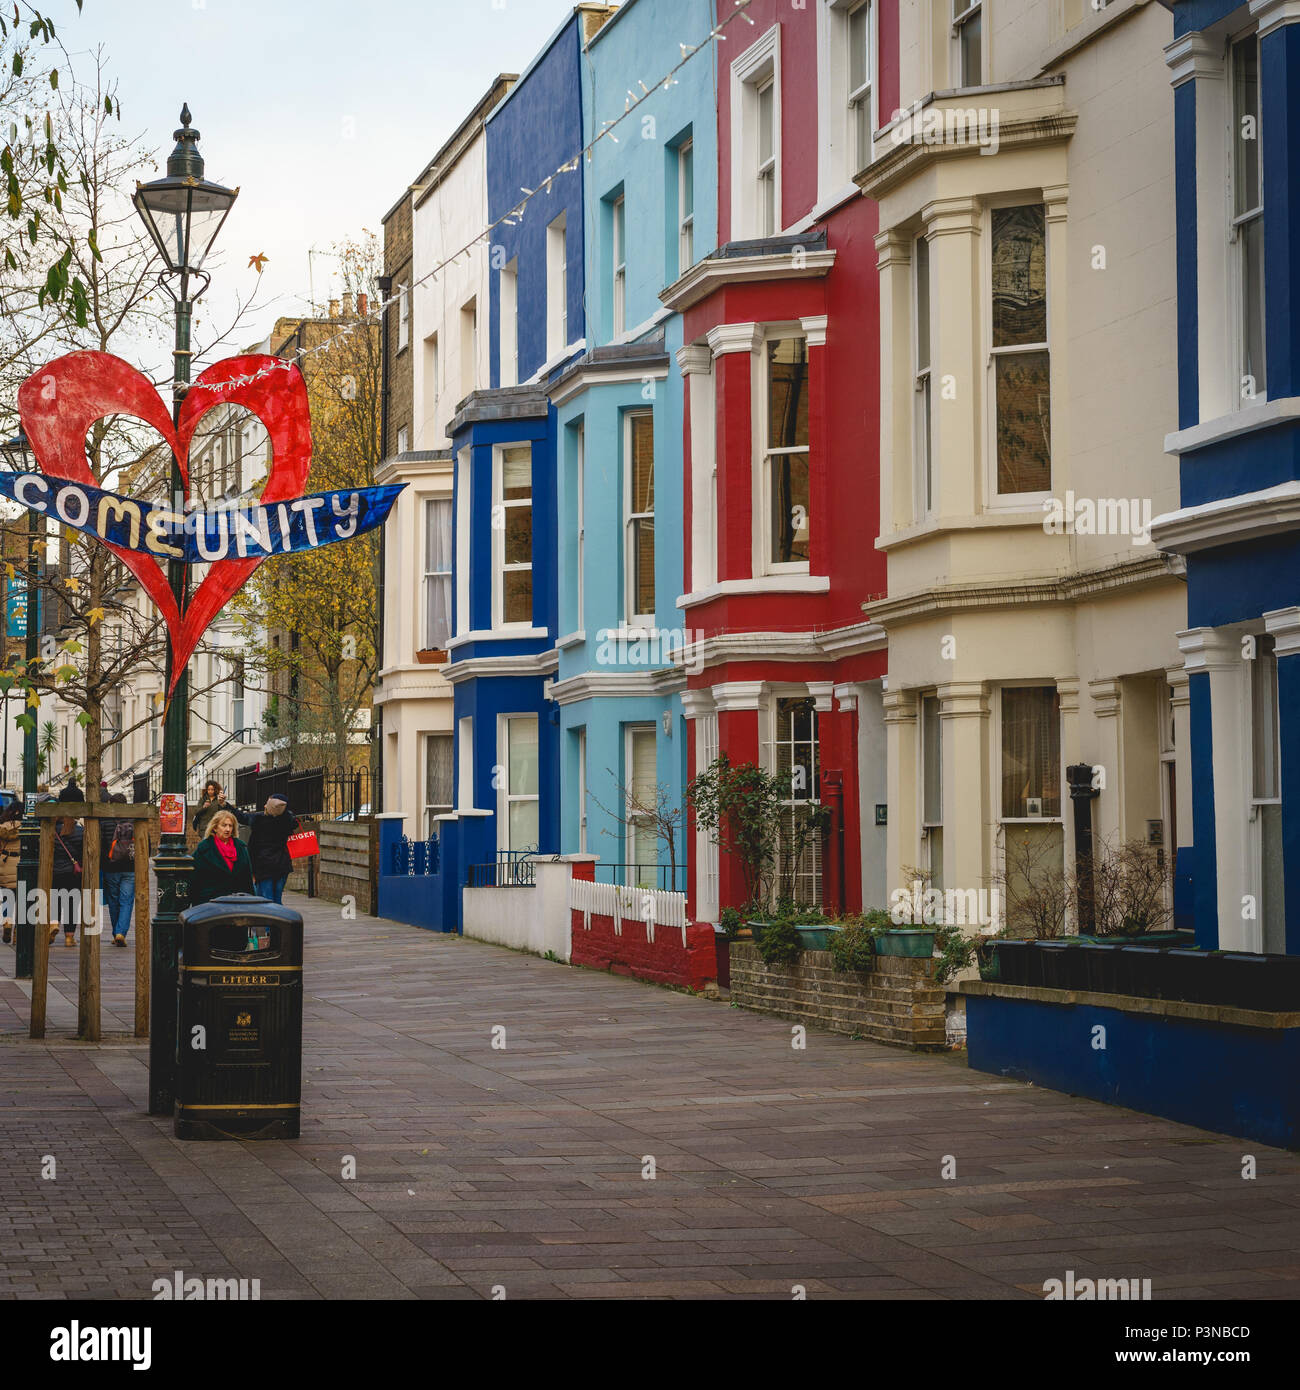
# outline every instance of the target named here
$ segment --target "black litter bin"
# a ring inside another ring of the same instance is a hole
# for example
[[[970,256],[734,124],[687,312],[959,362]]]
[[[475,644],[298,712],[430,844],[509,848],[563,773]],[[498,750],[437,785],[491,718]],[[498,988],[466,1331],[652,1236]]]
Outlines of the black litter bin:
[[[233,894],[182,911],[182,956],[179,981],[174,1133],[181,1139],[282,1139],[298,1137],[300,1131],[303,925],[300,913],[255,895]]]

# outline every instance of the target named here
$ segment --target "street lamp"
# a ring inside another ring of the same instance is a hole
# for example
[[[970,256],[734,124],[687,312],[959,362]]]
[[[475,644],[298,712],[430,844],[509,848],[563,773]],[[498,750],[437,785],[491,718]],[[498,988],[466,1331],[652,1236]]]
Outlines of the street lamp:
[[[34,813],[37,788],[37,739],[36,718],[33,713],[30,728],[25,729],[23,747],[23,782],[25,814],[20,829],[20,852],[16,881],[16,945],[15,974],[17,978],[31,978],[34,960],[35,926],[27,909],[31,890],[38,885],[39,848],[39,825]],[[27,568],[25,600],[25,652],[28,672],[32,672],[38,653],[38,591],[35,586],[40,558],[40,517],[34,509],[28,509]],[[29,441],[20,425],[19,433],[2,446],[9,467],[16,472],[33,472]],[[6,691],[5,714],[7,739],[8,695]]]
[[[166,177],[138,185],[133,201],[164,263],[158,282],[175,301],[173,416],[176,426],[191,377],[190,333],[192,304],[207,288],[210,278],[202,266],[239,192],[205,180],[204,161],[197,148],[199,132],[190,125],[191,115],[187,103],[180,114],[182,125],[175,133],[176,145],[168,160]],[[180,911],[187,905],[192,867],[183,832],[163,834],[154,863],[159,885],[158,908],[152,927],[151,964],[149,1114],[170,1116],[173,1108],[173,1077],[176,1041],[176,1004]],[[188,679],[182,672],[165,713],[161,789],[185,798],[188,731]],[[168,582],[181,615],[188,602],[188,568],[181,560],[168,560]],[[171,490],[176,511],[182,511],[183,482],[178,459],[172,457]],[[173,657],[169,646],[166,664],[166,688],[171,688]]]

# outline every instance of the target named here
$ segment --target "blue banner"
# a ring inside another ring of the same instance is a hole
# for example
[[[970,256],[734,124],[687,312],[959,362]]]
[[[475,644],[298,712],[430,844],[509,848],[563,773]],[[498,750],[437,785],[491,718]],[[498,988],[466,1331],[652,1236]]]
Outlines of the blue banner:
[[[240,501],[174,510],[164,505],[127,498],[87,485],[48,478],[39,473],[0,473],[0,494],[107,543],[163,558],[176,558],[195,565],[231,558],[261,558],[308,550],[362,534],[383,524],[405,483],[320,493],[263,505],[255,501]]]

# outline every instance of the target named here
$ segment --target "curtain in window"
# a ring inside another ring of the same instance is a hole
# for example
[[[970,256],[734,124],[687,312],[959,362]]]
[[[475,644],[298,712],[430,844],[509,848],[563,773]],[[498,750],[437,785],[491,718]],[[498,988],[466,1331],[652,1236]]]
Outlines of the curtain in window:
[[[439,499],[426,502],[425,605],[424,649],[443,650],[451,634],[452,505],[449,499]]]
[[[452,734],[432,734],[426,736],[426,776],[425,781],[426,837],[432,836],[435,831],[435,816],[450,813],[453,808],[453,790],[454,750]]]
[[[1002,816],[1010,818],[1029,817],[1028,800],[1041,799],[1041,816],[1054,817],[1061,815],[1060,780],[1060,721],[1058,692],[1052,686],[1004,688],[1002,692]]]

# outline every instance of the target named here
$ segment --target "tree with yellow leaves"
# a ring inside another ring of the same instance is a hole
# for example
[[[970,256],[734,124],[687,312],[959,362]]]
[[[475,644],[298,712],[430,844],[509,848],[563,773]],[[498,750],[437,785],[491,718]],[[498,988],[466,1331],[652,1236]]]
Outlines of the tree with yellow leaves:
[[[379,621],[377,598],[378,532],[373,532],[321,551],[294,552],[258,569],[237,602],[247,641],[247,660],[268,677],[267,739],[285,739],[290,759],[345,767],[357,762],[358,734],[370,705],[378,665]],[[373,297],[382,262],[378,239],[369,233],[337,247],[343,287],[342,312],[319,318],[281,321],[272,349],[281,357],[297,361],[307,381],[314,455],[306,489],[311,492],[372,487],[380,460],[381,349],[378,324],[357,312],[363,297]]]

